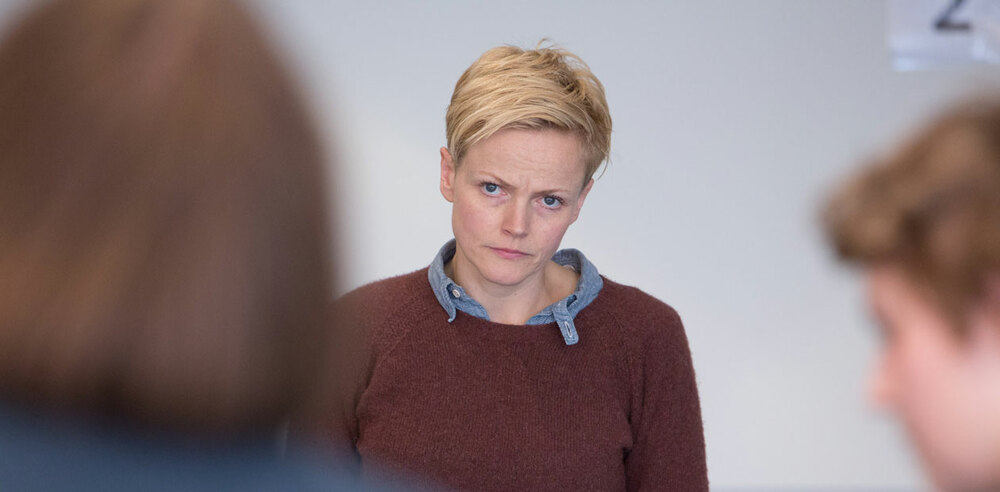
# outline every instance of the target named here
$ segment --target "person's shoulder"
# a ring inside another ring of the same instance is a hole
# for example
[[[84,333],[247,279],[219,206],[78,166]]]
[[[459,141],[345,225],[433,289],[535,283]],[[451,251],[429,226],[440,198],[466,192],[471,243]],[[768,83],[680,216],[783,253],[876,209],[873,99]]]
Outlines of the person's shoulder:
[[[685,374],[690,371],[690,351],[686,332],[680,316],[673,307],[636,287],[620,284],[604,278],[604,285],[600,295],[605,296],[601,303],[608,312],[610,324],[619,333],[620,339],[627,351],[629,363],[637,367],[649,368],[654,367]]]
[[[289,449],[283,457],[276,456],[272,431],[262,428],[257,435],[249,434],[234,442],[217,441],[210,436],[179,436],[150,426],[143,427],[113,419],[98,419],[67,411],[57,412],[37,406],[11,403],[0,398],[0,462],[0,489],[60,491],[90,490],[203,491],[247,490],[269,491],[290,490],[361,490],[355,477],[348,473],[338,457],[320,449],[306,450]]]
[[[413,272],[372,282],[352,290],[335,301],[332,307],[332,318],[336,324],[347,331],[360,332],[369,343],[377,345],[382,341],[394,339],[406,332],[413,325],[424,319],[432,319],[433,314],[444,314],[432,292],[427,275],[427,267]]]
[[[427,276],[427,267],[415,271],[371,282],[355,289],[345,294],[335,302],[339,303],[362,304],[368,302],[377,303],[389,298],[410,297],[416,288],[429,287]]]
[[[673,329],[683,329],[681,319],[677,311],[670,305],[636,287],[619,283],[602,276],[603,286],[598,298],[604,297],[602,305],[627,325],[634,328],[659,329],[665,327]]]

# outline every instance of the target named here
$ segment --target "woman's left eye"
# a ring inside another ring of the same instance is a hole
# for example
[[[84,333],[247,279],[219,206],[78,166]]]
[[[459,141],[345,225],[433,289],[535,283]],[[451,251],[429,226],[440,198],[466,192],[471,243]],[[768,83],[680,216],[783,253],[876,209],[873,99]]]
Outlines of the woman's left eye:
[[[544,205],[549,208],[558,208],[564,202],[560,198],[553,196],[547,196],[542,199]]]

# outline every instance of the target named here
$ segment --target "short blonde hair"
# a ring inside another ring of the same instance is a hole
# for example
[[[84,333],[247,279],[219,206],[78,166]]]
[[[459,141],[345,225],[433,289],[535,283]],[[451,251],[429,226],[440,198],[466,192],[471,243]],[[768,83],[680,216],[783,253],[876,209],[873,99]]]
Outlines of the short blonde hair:
[[[602,84],[579,57],[567,51],[552,47],[542,48],[541,43],[537,49],[527,50],[512,46],[502,46],[488,50],[467,69],[458,80],[446,116],[447,143],[453,160],[457,164],[472,146],[501,130],[510,128],[527,129],[555,128],[576,133],[581,137],[584,145],[586,170],[585,181],[589,180],[608,156],[612,123]]]
[[[960,331],[962,314],[967,306],[981,295],[988,275],[1000,271],[1000,99],[971,101],[942,115],[886,159],[876,162],[843,184],[827,204],[824,214],[826,233],[842,259],[864,265],[886,263],[899,265],[917,282],[929,288]]]

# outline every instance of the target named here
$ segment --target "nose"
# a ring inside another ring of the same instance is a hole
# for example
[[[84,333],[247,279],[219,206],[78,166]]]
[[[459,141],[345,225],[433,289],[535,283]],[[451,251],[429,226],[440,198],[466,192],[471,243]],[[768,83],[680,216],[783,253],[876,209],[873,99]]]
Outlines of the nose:
[[[530,223],[530,213],[529,204],[521,204],[513,201],[505,208],[502,226],[504,233],[513,237],[522,237],[527,234]]]

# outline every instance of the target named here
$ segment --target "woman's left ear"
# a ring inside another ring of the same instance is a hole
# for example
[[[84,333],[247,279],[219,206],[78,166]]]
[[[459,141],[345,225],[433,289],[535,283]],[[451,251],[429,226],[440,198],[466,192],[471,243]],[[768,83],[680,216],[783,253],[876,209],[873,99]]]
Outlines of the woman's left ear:
[[[1000,355],[1000,275],[992,274],[986,278],[983,286],[981,296],[971,309],[968,318],[970,332],[969,337],[973,342],[982,346],[991,346]]]
[[[995,272],[986,276],[983,284],[981,296],[977,306],[992,323],[1000,330],[1000,273]]]
[[[440,148],[441,161],[440,190],[444,198],[449,202],[453,202],[453,184],[455,173],[455,166],[449,151],[445,146]]]
[[[572,221],[575,222],[577,219],[581,210],[585,200],[595,181],[591,178],[583,188],[576,202]]]

